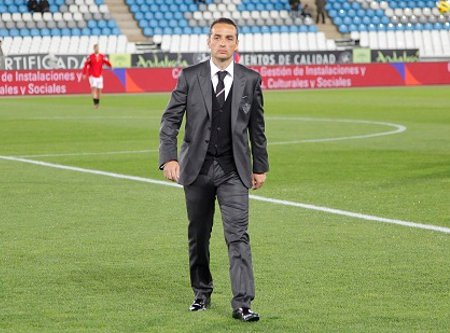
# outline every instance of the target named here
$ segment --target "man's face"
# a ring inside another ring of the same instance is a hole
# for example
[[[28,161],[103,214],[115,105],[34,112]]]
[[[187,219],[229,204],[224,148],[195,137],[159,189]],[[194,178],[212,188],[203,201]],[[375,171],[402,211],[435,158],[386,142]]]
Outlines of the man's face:
[[[98,54],[99,53],[99,49],[98,45],[94,45],[94,53]]]
[[[218,23],[211,28],[211,33],[208,39],[208,45],[211,50],[211,56],[219,61],[225,61],[231,59],[231,58],[238,47],[238,41],[236,35],[236,28],[232,25],[224,23]]]

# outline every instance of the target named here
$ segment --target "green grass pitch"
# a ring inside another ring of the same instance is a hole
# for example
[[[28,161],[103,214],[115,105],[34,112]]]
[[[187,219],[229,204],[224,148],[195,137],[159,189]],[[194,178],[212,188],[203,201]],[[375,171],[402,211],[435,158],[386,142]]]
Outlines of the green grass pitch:
[[[391,224],[268,202],[252,201],[250,229],[257,291],[254,308],[262,316],[259,323],[244,324],[231,319],[228,261],[220,218],[217,213],[211,244],[212,268],[215,284],[212,308],[200,314],[186,311],[193,297],[188,280],[186,221],[183,190],[176,188],[8,160],[0,158],[0,332],[275,332],[450,332],[450,234]],[[311,91],[265,92],[266,118],[271,168],[266,185],[254,195],[406,221],[450,228],[450,87],[385,88]],[[93,110],[89,96],[0,99],[0,154],[61,165],[161,180],[163,175],[157,169],[159,120],[170,94],[148,95],[104,95],[100,110]]]

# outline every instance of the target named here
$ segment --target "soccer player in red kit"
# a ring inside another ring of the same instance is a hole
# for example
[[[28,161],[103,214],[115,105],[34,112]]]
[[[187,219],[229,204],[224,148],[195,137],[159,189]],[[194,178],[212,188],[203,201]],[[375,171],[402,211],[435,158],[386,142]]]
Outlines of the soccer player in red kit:
[[[107,57],[99,52],[98,43],[93,46],[95,52],[88,56],[85,62],[83,69],[83,77],[86,78],[86,74],[90,75],[89,76],[89,82],[91,87],[93,100],[95,109],[96,108],[97,110],[99,106],[101,90],[103,89],[103,76],[102,78],[103,65],[106,65],[112,69],[112,65],[109,61]]]

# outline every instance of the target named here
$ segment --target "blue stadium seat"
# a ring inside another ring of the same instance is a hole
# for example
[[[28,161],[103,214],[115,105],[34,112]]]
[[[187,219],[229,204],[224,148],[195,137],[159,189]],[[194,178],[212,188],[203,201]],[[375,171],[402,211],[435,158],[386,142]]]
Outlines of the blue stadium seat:
[[[91,32],[89,28],[85,27],[87,28],[84,28],[81,30],[81,34],[84,36],[90,36]]]
[[[303,25],[299,26],[299,32],[308,32],[308,27],[306,25]]]
[[[289,32],[295,33],[300,32],[300,30],[299,26],[295,25],[291,25],[290,27],[289,25]],[[285,26],[284,26],[281,28],[283,29],[283,27],[287,27]],[[285,31],[281,31],[283,32]]]
[[[163,30],[163,34],[165,34],[169,35],[173,33],[173,29],[170,27],[165,27]]]
[[[242,26],[241,28],[240,26],[240,32],[244,34],[248,34],[252,32],[251,31],[250,27],[246,26]]]
[[[143,29],[143,32],[144,36],[149,37],[154,35],[154,29],[150,27],[147,27]]]
[[[149,27],[149,21],[145,19],[141,19],[143,20],[139,20],[138,23],[141,28],[144,29]]]
[[[61,30],[57,28],[52,28],[51,31],[51,35],[54,36],[61,36]]]
[[[31,29],[30,31],[30,35],[34,37],[39,36],[40,36],[40,31],[37,29]]]
[[[17,6],[14,4],[10,4],[9,6],[8,4],[8,8],[7,11],[11,13],[14,13],[19,11],[18,6]]]
[[[349,32],[348,27],[344,24],[343,24],[339,26],[339,31],[342,33],[347,33]]]
[[[376,25],[380,23],[381,23],[381,21],[379,17],[378,16],[374,16],[373,18],[372,16],[371,23],[372,23]]]
[[[104,20],[98,20],[97,23],[97,27],[101,29],[106,28],[107,26],[107,22]]]
[[[25,28],[20,28],[22,29],[19,29],[20,36],[25,37],[29,36],[31,35],[31,31],[29,29]]]

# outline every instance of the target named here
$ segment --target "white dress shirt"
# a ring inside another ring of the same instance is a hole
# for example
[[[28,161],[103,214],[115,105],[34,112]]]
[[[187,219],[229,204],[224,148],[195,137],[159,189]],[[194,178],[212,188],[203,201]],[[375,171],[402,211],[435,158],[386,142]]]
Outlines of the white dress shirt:
[[[231,88],[233,80],[234,74],[234,63],[233,60],[225,70],[227,73],[226,77],[224,78],[225,94],[225,99],[227,98]],[[210,60],[211,72],[211,79],[215,92],[218,82],[218,77],[217,73],[222,70],[215,65],[212,60],[211,58]]]

